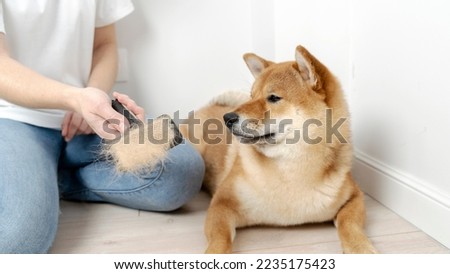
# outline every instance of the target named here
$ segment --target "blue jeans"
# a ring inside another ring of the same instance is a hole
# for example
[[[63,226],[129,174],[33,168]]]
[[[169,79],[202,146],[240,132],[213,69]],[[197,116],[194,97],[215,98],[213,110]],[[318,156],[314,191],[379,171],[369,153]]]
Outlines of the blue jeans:
[[[204,163],[197,151],[187,141],[169,150],[167,159],[150,172],[138,174],[118,173],[109,161],[101,161],[98,153],[101,146],[101,139],[95,135],[79,135],[66,144],[59,130],[48,129],[6,119],[0,119],[0,253],[47,253],[55,237],[58,223],[59,207],[59,199],[113,203],[131,208],[153,211],[171,211],[180,207],[196,195],[200,189],[204,173]]]

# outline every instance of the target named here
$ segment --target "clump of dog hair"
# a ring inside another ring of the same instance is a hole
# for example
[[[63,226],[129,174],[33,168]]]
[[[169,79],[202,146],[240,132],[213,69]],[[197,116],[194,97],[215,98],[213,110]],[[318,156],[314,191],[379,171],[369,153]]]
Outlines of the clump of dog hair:
[[[158,164],[164,161],[167,155],[167,151],[169,150],[173,143],[175,135],[170,116],[164,115],[154,120],[150,120],[146,123],[140,123],[132,127],[123,134],[120,138],[108,143],[104,145],[103,154],[112,161],[118,172],[137,172],[143,169],[151,171]]]

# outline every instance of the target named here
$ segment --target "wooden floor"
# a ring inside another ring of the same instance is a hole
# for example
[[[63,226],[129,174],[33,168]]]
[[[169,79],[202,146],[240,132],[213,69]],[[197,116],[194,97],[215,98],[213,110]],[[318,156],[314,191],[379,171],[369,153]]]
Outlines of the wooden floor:
[[[50,253],[202,253],[207,245],[203,232],[203,225],[210,197],[205,193],[201,192],[196,198],[181,209],[172,213],[157,213],[134,210],[108,204],[96,204],[67,202],[63,201],[61,207],[60,226],[56,241]],[[238,230],[234,246],[234,253],[342,253],[336,231],[332,223],[326,223],[285,228],[263,227],[255,227]],[[380,253],[450,253],[450,250],[446,248],[371,198],[366,196],[366,203],[368,219],[367,228],[367,233]]]

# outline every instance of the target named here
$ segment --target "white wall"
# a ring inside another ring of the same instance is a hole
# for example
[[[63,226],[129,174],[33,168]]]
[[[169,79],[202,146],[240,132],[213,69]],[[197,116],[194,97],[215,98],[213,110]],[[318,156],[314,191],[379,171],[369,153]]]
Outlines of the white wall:
[[[450,1],[388,1],[377,1],[355,2],[355,23],[353,27],[353,43],[354,81],[352,93],[355,103],[353,104],[356,142],[358,149],[376,159],[382,160],[385,164],[415,177],[419,180],[430,183],[438,192],[450,195],[450,172],[448,168],[447,156],[450,152],[450,86],[448,81],[450,73],[450,15]]]
[[[295,49],[298,44],[301,44],[326,65],[339,79],[345,90],[348,90],[350,77],[349,56],[350,41],[349,30],[350,17],[349,0],[318,0],[314,1],[274,0],[275,26],[275,59],[279,61],[288,60],[294,60]]]
[[[354,175],[365,191],[443,243],[450,247],[450,175],[447,167],[450,150],[450,87],[447,79],[450,74],[450,18],[447,14],[450,9],[450,2],[443,0],[417,1],[399,0],[393,1],[317,0],[227,0],[134,0],[136,12],[118,24],[120,45],[128,50],[130,74],[129,82],[117,84],[117,88],[130,94],[153,115],[181,110],[183,114],[204,104],[208,99],[226,89],[251,87],[251,76],[242,60],[242,53],[253,51],[276,61],[293,59],[295,47],[301,43],[331,69],[341,81],[348,97],[352,114],[355,150],[356,157]]]
[[[195,109],[207,102],[212,96],[230,88],[248,88],[251,83],[250,76],[241,56],[252,49],[252,20],[251,13],[252,1],[246,0],[232,0],[228,1],[214,0],[133,0],[136,10],[132,15],[124,19],[117,24],[119,46],[128,51],[129,79],[128,83],[120,83],[116,85],[116,89],[129,93],[153,116],[165,113],[172,114],[179,109],[182,114]]]
[[[366,190],[409,220],[450,247],[450,175],[448,158],[450,153],[450,86],[448,81],[450,72],[450,18],[448,14],[450,2],[441,0],[425,1],[353,1],[352,46],[353,78],[351,91],[356,153],[359,163],[358,177],[369,178],[364,182]],[[375,174],[366,176],[375,170]]]

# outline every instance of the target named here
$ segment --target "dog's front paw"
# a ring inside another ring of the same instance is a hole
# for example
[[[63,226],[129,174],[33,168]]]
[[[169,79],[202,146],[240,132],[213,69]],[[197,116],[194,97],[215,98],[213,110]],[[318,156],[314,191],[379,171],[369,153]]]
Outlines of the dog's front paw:
[[[345,247],[343,251],[344,254],[378,254],[379,252],[373,246],[370,242],[367,242],[367,243],[350,246]]]
[[[232,247],[230,246],[225,245],[221,244],[210,244],[207,249],[206,248],[205,254],[231,254],[232,252]]]

